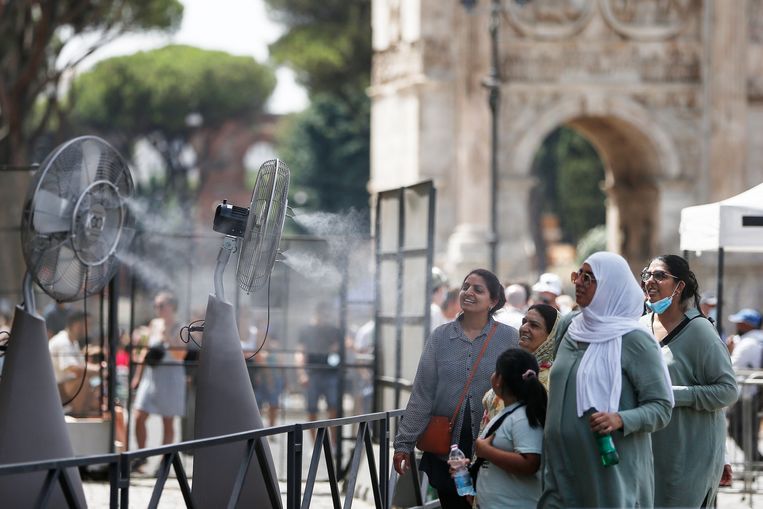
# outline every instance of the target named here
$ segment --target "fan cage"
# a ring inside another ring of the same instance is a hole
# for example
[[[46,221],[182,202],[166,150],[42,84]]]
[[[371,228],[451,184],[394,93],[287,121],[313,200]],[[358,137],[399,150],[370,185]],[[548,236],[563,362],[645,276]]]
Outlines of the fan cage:
[[[92,136],[85,136],[65,142],[48,155],[34,176],[28,192],[22,216],[21,232],[22,248],[28,270],[37,284],[53,299],[63,302],[74,301],[100,292],[118,269],[118,256],[128,248],[134,236],[134,221],[126,204],[133,191],[133,183],[128,166],[117,151],[102,139]],[[59,215],[51,214],[43,200],[51,198],[60,199],[61,209]],[[48,219],[54,224],[53,231],[41,231],[42,219]],[[35,214],[55,216],[38,218],[35,224]],[[97,230],[101,229],[110,235],[101,235]],[[92,212],[97,204],[100,213]]]
[[[253,192],[242,249],[239,256],[237,272],[239,287],[249,294],[266,285],[276,258],[285,219],[288,201],[289,169],[281,160],[275,159],[264,162],[260,168]]]

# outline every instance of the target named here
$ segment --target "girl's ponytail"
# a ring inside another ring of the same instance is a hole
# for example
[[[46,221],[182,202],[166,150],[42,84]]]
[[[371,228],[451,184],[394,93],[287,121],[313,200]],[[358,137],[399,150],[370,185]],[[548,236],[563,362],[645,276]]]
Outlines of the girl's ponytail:
[[[538,378],[535,376],[524,381],[525,389],[525,396],[524,401],[526,405],[526,412],[529,423],[531,427],[545,427],[545,422],[548,396],[545,388]]]

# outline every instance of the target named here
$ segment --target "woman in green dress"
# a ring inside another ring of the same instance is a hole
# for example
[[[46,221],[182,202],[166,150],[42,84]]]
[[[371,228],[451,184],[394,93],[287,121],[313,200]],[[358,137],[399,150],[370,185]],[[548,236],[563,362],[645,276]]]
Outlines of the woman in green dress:
[[[698,283],[686,260],[677,255],[664,255],[654,258],[641,274],[642,286],[647,297],[647,307],[652,311],[642,318],[659,342],[670,374],[675,404],[670,422],[666,427],[652,435],[655,475],[655,507],[712,507],[724,466],[725,424],[724,408],[737,400],[737,386],[729,353],[713,326],[699,311]]]
[[[599,252],[590,256],[572,276],[576,300],[582,311],[559,324],[559,347],[550,374],[549,403],[544,436],[544,487],[538,508],[599,507],[653,507],[654,475],[650,433],[668,424],[673,402],[667,370],[655,339],[639,321],[643,308],[643,294],[626,261],[615,253]],[[611,434],[620,459],[617,465],[603,466],[595,436]]]

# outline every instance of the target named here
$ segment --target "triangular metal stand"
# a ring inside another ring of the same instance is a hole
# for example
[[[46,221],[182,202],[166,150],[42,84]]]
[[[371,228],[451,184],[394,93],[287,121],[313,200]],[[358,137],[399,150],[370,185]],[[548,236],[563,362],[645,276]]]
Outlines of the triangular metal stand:
[[[67,430],[63,411],[48,347],[48,339],[43,319],[29,313],[17,305],[0,383],[0,464],[8,464],[55,459],[72,458],[74,454]],[[4,507],[34,507],[46,484],[47,471],[0,476],[0,504]],[[80,475],[76,467],[65,470],[64,482],[77,507],[86,507]],[[65,494],[59,483],[50,494],[47,507],[67,507]]]
[[[195,438],[199,439],[262,428],[263,424],[249,377],[241,346],[234,309],[230,304],[210,295],[207,308],[197,376],[197,384],[195,418]],[[194,455],[192,496],[197,507],[226,507],[247,449],[245,441],[233,444],[197,449]],[[267,439],[262,439],[251,460],[236,507],[256,507],[266,509],[281,509],[280,494],[276,473]],[[258,452],[264,456],[262,463],[256,458]],[[271,498],[276,498],[275,503],[271,502]]]

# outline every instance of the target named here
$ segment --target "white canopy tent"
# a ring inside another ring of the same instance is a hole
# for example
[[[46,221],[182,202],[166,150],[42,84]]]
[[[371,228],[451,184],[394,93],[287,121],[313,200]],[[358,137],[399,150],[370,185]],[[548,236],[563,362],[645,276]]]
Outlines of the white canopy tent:
[[[723,261],[725,252],[763,252],[763,183],[740,194],[719,202],[689,207],[682,209],[679,229],[680,237],[680,249],[685,252],[694,251],[718,251],[718,272],[717,303],[718,330],[721,331],[723,280]]]

